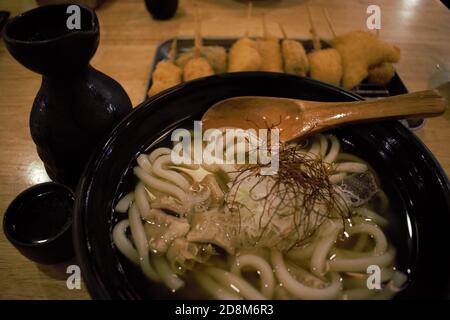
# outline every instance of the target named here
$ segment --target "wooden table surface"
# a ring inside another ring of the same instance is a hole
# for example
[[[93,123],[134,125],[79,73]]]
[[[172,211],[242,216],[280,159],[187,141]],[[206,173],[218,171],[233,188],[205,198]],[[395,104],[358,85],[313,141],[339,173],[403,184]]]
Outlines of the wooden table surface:
[[[175,36],[193,36],[194,0],[181,0],[177,15],[171,21],[159,22],[152,20],[145,9],[143,0],[112,0],[106,2],[97,12],[101,27],[101,39],[99,48],[92,62],[94,66],[120,82],[126,90],[135,106],[141,102],[143,98],[155,49],[162,40]],[[395,67],[410,91],[425,90],[450,79],[450,12],[437,0],[393,1],[376,1],[381,6],[382,20],[381,37],[398,45],[402,51],[401,61]],[[1,40],[0,50],[0,218],[10,202],[21,191],[32,185],[48,180],[31,139],[28,126],[30,108],[41,81],[40,77],[20,65],[9,54]],[[265,11],[270,31],[280,36],[277,23],[282,21],[290,37],[309,38],[305,3],[311,7],[319,35],[325,38],[331,37],[320,8],[328,8],[337,33],[366,28],[366,7],[374,1],[342,1],[254,0],[254,17],[251,30],[252,35],[261,35],[262,29],[258,18]],[[41,266],[27,260],[19,254],[0,231],[0,299],[86,299],[90,297],[84,286],[79,290],[69,290],[66,286],[65,264],[54,266]],[[200,7],[204,36],[238,37],[244,34],[246,5],[243,1],[227,0],[196,0]],[[442,116],[428,120],[425,127],[416,132],[432,151],[447,173],[450,174],[450,110]],[[8,10],[14,15],[37,6],[34,1],[20,0],[2,0],[0,4],[0,10]]]

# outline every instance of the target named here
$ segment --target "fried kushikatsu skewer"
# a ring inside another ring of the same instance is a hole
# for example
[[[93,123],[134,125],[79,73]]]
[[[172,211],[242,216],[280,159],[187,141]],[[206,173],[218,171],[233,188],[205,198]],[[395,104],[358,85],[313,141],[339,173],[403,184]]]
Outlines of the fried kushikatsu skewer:
[[[200,24],[198,11],[197,9],[194,16],[195,22],[195,36],[194,40],[195,44],[194,49],[194,54],[192,58],[186,62],[183,71],[183,77],[184,81],[187,81],[203,77],[209,76],[214,74],[214,71],[207,59],[201,55],[201,49],[203,46],[202,42],[201,29],[201,24]]]
[[[314,79],[332,84],[339,87],[343,73],[342,68],[341,56],[335,48],[321,49],[320,39],[319,39],[312,19],[312,15],[309,7],[307,6],[308,17],[310,25],[310,30],[313,40],[314,51],[307,55],[309,60],[310,68],[310,77]]]
[[[370,83],[372,83],[384,85],[390,82],[392,78],[393,78],[395,74],[395,70],[392,63],[387,62],[383,62],[375,66],[369,68],[368,72],[368,76],[367,78]],[[334,29],[333,24],[326,8],[324,8],[323,10],[327,21],[328,26],[335,39],[337,35]],[[379,33],[377,28],[377,35],[379,38]]]
[[[225,48],[221,46],[203,46],[203,43],[200,47],[200,56],[206,58],[213,69],[215,73],[223,73],[227,72],[227,54]],[[194,47],[187,51],[179,55],[180,56],[176,59],[176,63],[180,68],[184,68],[187,62],[195,56],[195,52],[199,46],[198,44],[196,49],[196,47],[194,44]],[[201,37],[200,35],[200,40],[202,40]]]
[[[231,48],[229,54],[229,72],[252,71],[256,71],[260,70],[261,62],[261,57],[256,42],[250,38],[244,37],[235,42]]]
[[[228,57],[225,48],[221,46],[202,46],[200,50],[200,55],[208,60],[215,73],[219,74],[227,72],[227,63]],[[187,62],[194,57],[195,46],[189,50],[179,55],[179,56],[176,60],[176,64],[183,69]]]
[[[336,36],[331,20],[326,12],[328,24],[334,36],[333,45],[341,54],[343,66],[343,73],[342,86],[348,90],[356,86],[367,77],[369,82],[383,85],[388,83],[395,76],[395,71],[392,63],[398,61],[400,56],[400,51],[397,47],[385,42],[378,38],[378,36],[368,32],[358,31],[353,32],[340,36]]]
[[[177,41],[175,38],[172,42],[171,49],[169,53],[168,59],[160,61],[157,65],[152,75],[152,85],[147,95],[151,96],[164,90],[174,86],[182,82],[182,70],[177,66],[173,63],[176,53]]]
[[[367,78],[369,82],[382,85],[385,85],[389,83],[395,75],[395,70],[393,64],[389,62],[383,62],[379,64],[371,67],[370,67],[368,71],[368,76]],[[379,39],[380,36],[379,29],[376,29],[376,34]]]
[[[389,83],[395,75],[395,70],[393,64],[388,62],[384,62],[382,63],[377,65],[369,68],[368,72],[368,76],[367,78],[370,83],[380,84],[381,85],[385,85]]]
[[[260,71],[277,72],[283,72],[283,63],[280,46],[278,39],[269,33],[267,27],[265,16],[264,14],[262,18],[263,32],[263,38],[257,39],[258,50],[261,56],[261,62]]]
[[[304,48],[302,44],[298,41],[288,39],[286,32],[282,24],[278,24],[283,35],[283,39],[281,45],[281,49],[282,55],[284,62],[284,71],[289,74],[292,74],[300,76],[306,76],[309,70],[309,62]]]
[[[333,45],[340,53],[342,57],[344,72],[342,86],[347,89],[351,89],[357,85],[369,75],[369,69],[384,62],[398,62],[400,54],[400,49],[380,39],[374,34],[362,31],[355,31],[338,37],[333,40]]]
[[[228,70],[229,72],[252,71],[256,71],[260,70],[261,62],[261,56],[258,50],[257,42],[249,38],[249,25],[251,17],[252,6],[252,2],[249,2],[247,12],[247,29],[244,37],[236,41],[232,46],[229,53],[229,63]]]

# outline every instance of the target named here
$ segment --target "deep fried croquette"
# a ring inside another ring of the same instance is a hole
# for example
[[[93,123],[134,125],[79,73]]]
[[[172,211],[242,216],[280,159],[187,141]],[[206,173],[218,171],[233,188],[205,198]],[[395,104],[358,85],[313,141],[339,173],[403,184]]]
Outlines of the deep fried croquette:
[[[302,76],[306,76],[309,70],[309,62],[305,50],[303,46],[300,42],[293,40],[286,39],[282,41],[281,49],[284,62],[284,71],[289,74],[292,74]]]
[[[182,82],[182,70],[171,61],[169,60],[163,60],[158,63],[152,75],[152,85],[147,95],[151,96],[159,92],[176,85]]]
[[[392,63],[385,62],[370,68],[368,72],[368,81],[371,83],[379,84],[384,85],[390,82],[392,78],[393,78],[395,74],[395,70],[392,64]]]
[[[187,81],[203,77],[209,76],[214,74],[214,71],[206,58],[199,56],[192,58],[185,64],[183,71],[183,77],[184,81]]]
[[[261,57],[260,71],[277,72],[283,72],[283,62],[281,54],[280,45],[278,39],[269,35],[268,37],[257,39],[258,50]]]
[[[192,48],[187,51],[180,54],[175,61],[176,65],[183,69],[187,62],[194,57],[194,48]]]
[[[342,86],[347,89],[351,89],[360,83],[363,79],[367,77],[369,68],[384,62],[398,62],[400,55],[400,49],[397,47],[379,39],[376,35],[368,32],[356,31],[334,38],[332,42],[333,47],[337,49],[341,55],[343,67],[343,73]]]
[[[216,73],[223,73],[227,72],[227,54],[225,48],[220,46],[205,46],[200,48],[200,56],[206,58],[215,72]],[[187,61],[194,57],[194,47],[188,51],[183,53],[177,58],[176,63],[180,68],[184,68]]]
[[[229,72],[252,71],[259,71],[261,64],[261,56],[258,50],[257,42],[246,37],[238,40],[233,44],[231,48],[229,53],[228,70]]]
[[[227,72],[227,54],[225,48],[220,46],[206,46],[201,48],[201,55],[207,59],[213,69],[214,69],[215,73],[223,73]]]
[[[340,85],[341,80],[343,73],[341,58],[340,54],[337,50],[332,48],[320,50],[307,54],[309,60],[310,72],[310,77],[317,80],[332,84],[338,86]]]
[[[201,55],[201,53],[203,46],[203,42],[201,34],[201,25],[198,11],[197,9],[194,16],[195,26],[194,48],[192,48],[193,55],[185,64],[183,70],[183,77],[184,81],[188,81],[199,78],[209,76],[214,74],[214,71],[211,65],[207,59]]]

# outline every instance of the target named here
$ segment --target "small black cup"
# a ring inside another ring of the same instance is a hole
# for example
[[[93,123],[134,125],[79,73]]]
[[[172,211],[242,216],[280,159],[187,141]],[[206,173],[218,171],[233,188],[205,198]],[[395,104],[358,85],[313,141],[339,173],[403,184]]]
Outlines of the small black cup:
[[[175,14],[177,10],[179,1],[177,0],[145,0],[146,7],[154,19],[161,20],[166,20],[172,18]]]
[[[33,186],[19,194],[10,204],[5,213],[3,221],[3,229],[7,238],[24,256],[33,261],[44,264],[53,264],[67,260],[74,256],[72,240],[72,227],[74,196],[71,190],[64,186],[53,182],[48,182]]]

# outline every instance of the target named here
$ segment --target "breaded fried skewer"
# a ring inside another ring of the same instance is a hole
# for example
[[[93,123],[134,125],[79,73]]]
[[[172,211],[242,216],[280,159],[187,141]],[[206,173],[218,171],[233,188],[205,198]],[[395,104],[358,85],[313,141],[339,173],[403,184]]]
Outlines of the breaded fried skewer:
[[[310,68],[310,77],[317,80],[339,86],[340,84],[343,72],[341,58],[339,53],[335,48],[321,49],[321,44],[314,25],[311,12],[309,6],[307,6],[308,17],[310,25],[310,30],[313,40],[314,51],[307,55],[309,60]]]
[[[265,15],[264,13],[262,17],[263,33],[263,38],[257,39],[258,49],[261,56],[261,62],[260,71],[277,72],[283,72],[283,63],[279,41],[277,38],[270,34],[268,30]]]
[[[369,67],[367,79],[370,83],[380,84],[381,85],[385,85],[389,83],[395,75],[395,69],[393,65],[393,63],[387,62],[383,62],[379,64],[372,67]],[[376,34],[379,39],[380,37],[380,30],[376,28]]]
[[[247,9],[246,33],[244,37],[236,41],[232,46],[229,53],[229,57],[228,70],[229,72],[252,71],[256,71],[260,70],[261,62],[261,56],[258,50],[257,42],[249,38],[249,26],[251,17],[252,9],[252,2],[249,2]]]
[[[278,24],[283,35],[283,39],[281,45],[281,49],[282,55],[284,62],[284,71],[289,74],[292,74],[300,76],[306,76],[309,70],[309,62],[304,48],[301,42],[295,40],[289,39],[285,30],[282,24]]]
[[[381,40],[378,41],[378,36],[368,32],[354,32],[341,36],[337,36],[327,10],[323,10],[328,23],[329,28],[334,36],[333,44],[341,54],[343,65],[343,79],[342,84],[344,88],[351,89],[357,85],[367,77],[368,81],[372,83],[384,85],[390,82],[396,73],[392,63],[398,61],[400,52],[399,49]],[[361,54],[361,51],[366,51],[366,54]],[[368,46],[372,47],[369,50]]]
[[[208,60],[209,63],[213,69],[215,73],[219,74],[227,72],[227,62],[228,58],[227,53],[224,47],[216,45],[212,46],[204,46],[203,43],[200,47],[200,55]],[[184,68],[187,62],[194,57],[194,51],[196,50],[195,46],[185,52],[181,53],[177,59],[176,58],[176,63],[180,68]]]
[[[152,84],[147,95],[151,96],[164,90],[174,86],[182,82],[182,70],[177,66],[173,62],[175,58],[177,46],[177,40],[176,38],[172,41],[170,53],[169,51],[168,59],[158,62],[152,75]]]
[[[203,43],[201,33],[201,23],[199,17],[198,9],[196,5],[196,10],[194,16],[195,29],[194,46],[194,53],[192,58],[186,62],[184,66],[183,73],[183,77],[184,81],[188,81],[199,78],[208,76],[214,74],[214,71],[207,59],[201,55],[201,48],[203,47]]]

